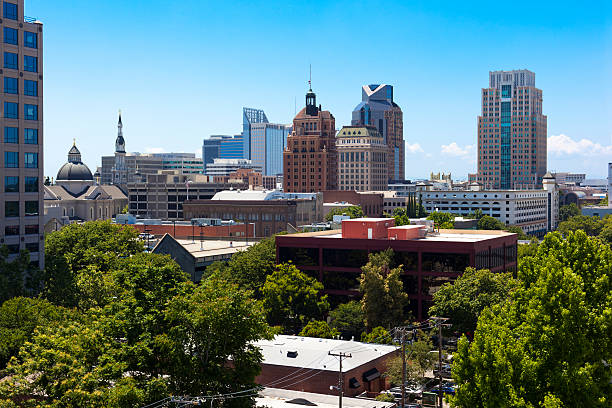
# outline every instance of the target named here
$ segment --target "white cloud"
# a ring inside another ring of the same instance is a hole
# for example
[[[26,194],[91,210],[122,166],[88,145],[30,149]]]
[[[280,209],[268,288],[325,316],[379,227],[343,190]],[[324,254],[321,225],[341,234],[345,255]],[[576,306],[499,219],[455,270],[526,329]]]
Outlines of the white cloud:
[[[570,155],[590,156],[595,155],[604,155],[608,156],[612,155],[612,145],[604,146],[599,143],[584,138],[579,140],[575,140],[564,134],[550,136],[548,139],[547,146],[548,152],[557,156]]]
[[[166,152],[164,148],[158,147],[146,147],[145,149],[145,153],[164,153]]]
[[[405,144],[405,149],[407,153],[411,153],[412,154],[420,152],[425,152],[419,143],[410,144],[408,143]]]
[[[444,155],[456,157],[464,157],[462,158],[473,155],[474,145],[467,145],[464,147],[459,146],[455,141],[447,145],[441,145],[441,153]]]

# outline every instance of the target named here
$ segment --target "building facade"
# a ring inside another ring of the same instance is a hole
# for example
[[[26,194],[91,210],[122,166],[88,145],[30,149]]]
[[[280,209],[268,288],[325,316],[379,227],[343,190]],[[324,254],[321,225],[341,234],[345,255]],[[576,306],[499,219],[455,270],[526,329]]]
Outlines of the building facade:
[[[127,184],[129,209],[130,213],[142,218],[158,218],[164,220],[183,220],[183,203],[190,199],[211,199],[215,193],[232,188],[241,189],[248,189],[248,184],[225,184],[208,182],[207,176],[181,174],[177,171],[162,171],[157,174],[147,174],[143,181]]]
[[[293,231],[298,225],[309,224],[319,222],[323,219],[323,198],[321,193],[303,194],[294,194],[277,191],[243,190],[218,192],[211,200],[194,200],[187,202],[183,205],[185,218],[219,218],[223,220],[236,220],[255,224],[255,233],[257,237],[267,237],[283,231]]]
[[[260,109],[258,109],[243,107],[243,130],[242,134],[243,148],[243,153],[242,158],[247,159],[251,159],[252,153],[251,149],[252,147],[252,125],[259,123],[269,123],[264,111]]]
[[[288,134],[291,132],[291,126],[287,125],[270,123],[255,123],[250,125],[251,149],[250,147],[251,156],[250,158],[255,166],[261,167],[263,175],[271,176],[275,176],[283,173],[283,153],[286,147]]]
[[[1,43],[2,53],[4,59],[3,70],[4,91],[1,95],[3,113],[0,118],[2,131],[0,149],[2,174],[0,184],[0,203],[2,212],[0,218],[0,246],[7,245],[10,260],[22,250],[28,250],[33,265],[44,268],[44,220],[42,183],[43,179],[43,26],[41,22],[24,16],[24,0],[7,0],[3,2],[2,15],[3,39]]]
[[[542,114],[542,91],[535,87],[535,74],[527,70],[489,72],[489,87],[482,89],[482,112],[478,119],[478,182],[488,189],[530,189],[541,188],[547,165],[547,117]]]
[[[478,190],[474,191],[442,190],[423,191],[419,192],[423,207],[429,213],[437,211],[450,213],[465,217],[479,209],[484,214],[495,218],[507,225],[515,225],[521,227],[526,234],[533,235],[540,237],[555,229],[558,223],[559,196],[554,184],[554,179],[545,179],[545,189],[533,190]]]
[[[338,133],[336,137],[336,145],[338,157],[338,190],[368,191],[375,190],[386,190],[388,179],[388,154],[389,150],[383,138],[376,128],[371,126],[345,126]]]
[[[359,282],[362,267],[367,263],[369,253],[383,251],[389,248],[394,250],[394,265],[402,265],[401,281],[410,301],[409,307],[414,317],[419,320],[425,319],[432,304],[432,295],[445,283],[454,281],[469,266],[489,269],[495,272],[516,270],[517,254],[517,235],[502,231],[482,231],[454,230],[424,231],[425,226],[412,225],[395,227],[394,218],[363,218],[342,221],[342,230],[335,230],[276,236],[277,263],[293,262],[299,269],[322,282],[326,293],[335,301],[343,302],[359,296]]]
[[[403,114],[401,108],[393,101],[393,86],[384,84],[380,85],[362,85],[362,102],[356,106],[352,113],[352,125],[358,125],[362,126],[367,125],[374,126],[382,136],[389,149],[388,156],[388,176],[389,180],[404,180],[405,176],[405,146],[403,134]]]
[[[230,176],[230,174],[234,173],[240,169],[250,169],[261,174],[261,168],[255,165],[251,160],[243,159],[214,159],[212,163],[207,164],[205,174],[210,177],[223,176]]]
[[[334,206],[328,206],[328,204],[349,204],[361,207],[366,217],[379,217],[383,215],[384,208],[383,193],[375,192],[361,192],[346,190],[329,190],[323,192],[323,199],[325,204],[324,217]]]
[[[203,140],[202,148],[202,152],[203,168],[205,169],[206,164],[212,163],[215,158],[220,158],[220,145],[223,140],[227,140],[233,137],[229,135],[212,135],[207,139]]]
[[[293,130],[287,139],[287,146],[283,154],[283,187],[285,192],[315,192],[329,190],[336,190],[338,182],[337,173],[338,168],[335,141],[335,117],[328,111],[322,111],[320,106],[316,107],[316,94],[310,89],[306,95],[306,106],[296,116],[293,121]]]
[[[244,146],[243,137],[241,133],[230,138],[225,138],[221,141],[219,149],[219,158],[224,159],[244,159]]]

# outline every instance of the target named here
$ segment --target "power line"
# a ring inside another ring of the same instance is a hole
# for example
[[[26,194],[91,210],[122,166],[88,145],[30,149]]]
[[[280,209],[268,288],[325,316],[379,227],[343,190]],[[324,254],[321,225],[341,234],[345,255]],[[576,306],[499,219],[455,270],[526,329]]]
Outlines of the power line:
[[[335,353],[331,353],[331,351],[327,354],[331,356],[338,357],[339,359],[339,378],[338,382],[339,398],[339,408],[342,408],[343,389],[344,385],[342,371],[342,360],[345,358],[352,358],[352,355],[344,352]]]

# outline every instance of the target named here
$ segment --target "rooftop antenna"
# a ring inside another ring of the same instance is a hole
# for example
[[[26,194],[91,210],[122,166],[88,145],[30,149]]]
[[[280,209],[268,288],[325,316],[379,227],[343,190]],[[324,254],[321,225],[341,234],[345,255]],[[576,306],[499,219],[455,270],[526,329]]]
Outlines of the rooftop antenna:
[[[312,90],[311,83],[311,64],[309,64],[309,79],[308,83],[309,85],[309,89]]]

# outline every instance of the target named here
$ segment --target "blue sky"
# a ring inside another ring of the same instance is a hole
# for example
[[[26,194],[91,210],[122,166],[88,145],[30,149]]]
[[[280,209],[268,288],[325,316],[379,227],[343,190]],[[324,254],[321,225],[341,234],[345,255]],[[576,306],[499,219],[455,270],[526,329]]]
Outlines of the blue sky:
[[[26,0],[26,14],[44,22],[45,173],[53,177],[63,162],[74,138],[92,172],[100,162],[100,156],[113,153],[118,108],[122,110],[128,151],[199,151],[202,139],[212,134],[232,134],[240,132],[242,106],[262,108],[272,122],[291,123],[296,102],[299,111],[307,89],[308,67],[312,63],[312,81],[319,103],[334,114],[337,128],[350,123],[352,109],[360,102],[362,84],[387,83],[394,85],[395,100],[404,111],[404,136],[407,146],[406,177],[424,177],[432,171],[451,171],[457,179],[476,169],[476,122],[480,109],[480,88],[488,86],[488,70],[527,68],[536,73],[536,85],[544,91],[543,111],[548,117],[549,154],[548,167],[554,171],[582,171],[593,177],[603,177],[612,155],[612,8],[605,2],[542,2],[341,1],[168,1],[146,0],[64,1]]]

